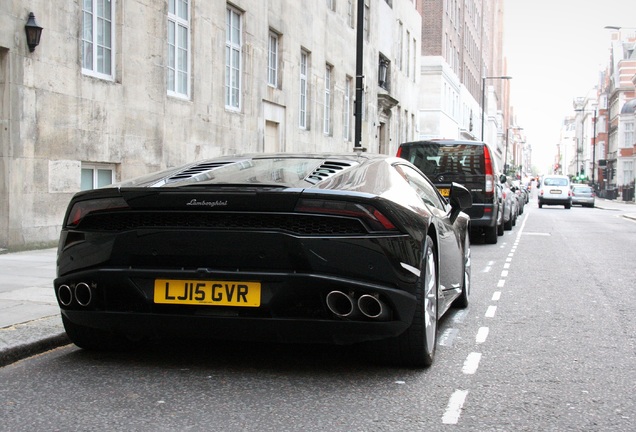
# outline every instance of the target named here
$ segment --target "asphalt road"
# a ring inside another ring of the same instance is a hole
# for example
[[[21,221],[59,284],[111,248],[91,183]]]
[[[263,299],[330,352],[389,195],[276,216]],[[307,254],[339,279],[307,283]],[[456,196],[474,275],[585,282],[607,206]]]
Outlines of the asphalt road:
[[[0,430],[15,431],[63,430],[210,431],[445,431],[634,431],[636,400],[632,393],[636,377],[635,258],[636,222],[620,217],[620,212],[602,209],[547,207],[540,209],[530,203],[514,229],[506,232],[497,245],[473,244],[472,303],[466,311],[454,311],[441,322],[438,351],[434,366],[425,370],[395,369],[369,363],[356,347],[293,346],[265,344],[207,343],[194,348],[185,341],[155,345],[131,353],[89,354],[70,345],[0,368]]]

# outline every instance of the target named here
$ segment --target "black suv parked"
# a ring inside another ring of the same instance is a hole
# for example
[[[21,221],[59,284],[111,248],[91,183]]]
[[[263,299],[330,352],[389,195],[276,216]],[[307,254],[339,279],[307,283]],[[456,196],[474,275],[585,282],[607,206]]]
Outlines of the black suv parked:
[[[474,141],[444,140],[429,140],[403,143],[399,147],[397,155],[409,161],[419,168],[436,186],[442,195],[447,197],[449,193],[451,182],[456,182],[462,184],[471,191],[473,202],[472,208],[464,210],[471,218],[472,231],[485,234],[486,243],[493,244],[497,243],[498,224],[503,222],[500,216],[500,203],[497,198],[496,183],[499,179],[499,172],[493,153],[486,143]]]

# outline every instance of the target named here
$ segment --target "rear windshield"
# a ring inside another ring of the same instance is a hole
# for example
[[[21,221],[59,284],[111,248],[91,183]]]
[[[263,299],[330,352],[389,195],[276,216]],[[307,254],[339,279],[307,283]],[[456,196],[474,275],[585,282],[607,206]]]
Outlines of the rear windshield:
[[[545,178],[544,183],[545,186],[568,186],[569,182],[567,179],[563,178]]]
[[[484,162],[484,151],[483,146],[479,145],[461,144],[444,144],[432,142],[421,142],[411,144],[403,145],[401,149],[400,157],[408,160],[416,166],[428,176],[434,176],[444,173],[455,173],[469,175],[483,175],[485,171]]]
[[[580,193],[592,193],[592,191],[591,187],[576,187],[572,189],[575,191],[573,192]]]

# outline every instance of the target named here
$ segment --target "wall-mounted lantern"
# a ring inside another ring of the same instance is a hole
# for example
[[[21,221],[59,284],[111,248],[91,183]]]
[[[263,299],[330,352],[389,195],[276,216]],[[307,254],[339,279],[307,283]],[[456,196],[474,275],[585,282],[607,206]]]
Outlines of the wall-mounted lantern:
[[[25,30],[27,39],[27,43],[30,52],[34,52],[35,48],[40,42],[41,35],[43,28],[36,23],[34,13],[30,12],[28,20],[25,26]]]
[[[389,60],[381,56],[379,62],[378,79],[378,83],[380,87],[387,89],[388,87],[388,71],[390,63]]]

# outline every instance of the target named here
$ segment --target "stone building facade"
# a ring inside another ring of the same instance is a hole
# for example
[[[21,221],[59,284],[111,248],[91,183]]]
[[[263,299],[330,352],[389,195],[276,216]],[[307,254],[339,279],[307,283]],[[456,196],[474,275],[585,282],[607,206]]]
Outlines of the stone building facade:
[[[186,0],[75,0],[64,2],[10,0],[0,2],[0,249],[16,250],[55,245],[68,200],[74,193],[195,160],[236,153],[255,152],[347,152],[353,150],[357,36],[357,0],[299,2],[295,0],[246,0],[220,1]],[[415,117],[418,105],[421,18],[414,0],[360,0],[364,2],[364,88],[361,144],[370,152],[394,153],[399,143],[417,136]],[[25,27],[30,11],[43,29],[39,45],[31,52],[27,46]]]

